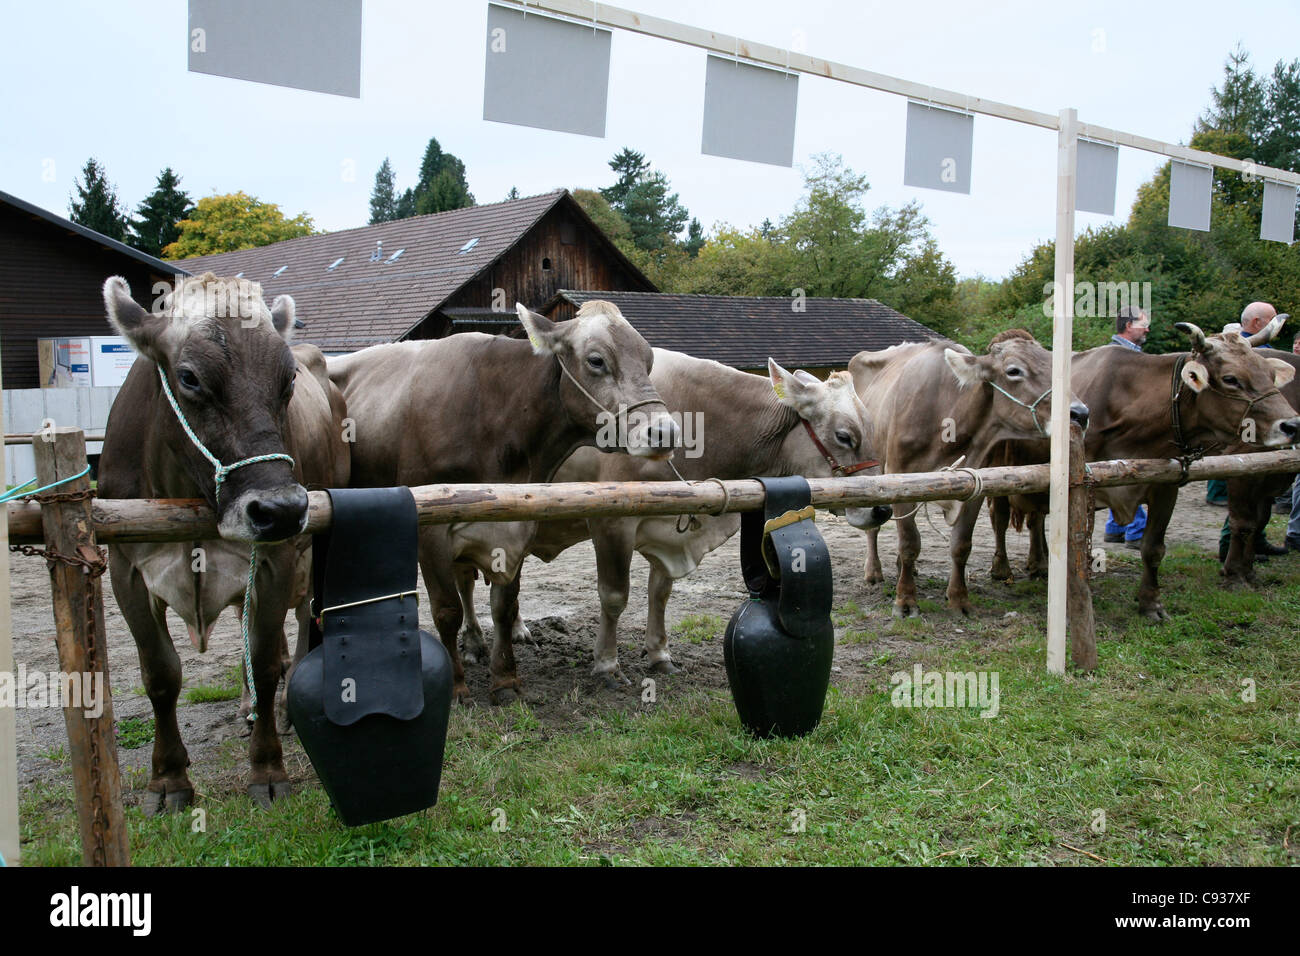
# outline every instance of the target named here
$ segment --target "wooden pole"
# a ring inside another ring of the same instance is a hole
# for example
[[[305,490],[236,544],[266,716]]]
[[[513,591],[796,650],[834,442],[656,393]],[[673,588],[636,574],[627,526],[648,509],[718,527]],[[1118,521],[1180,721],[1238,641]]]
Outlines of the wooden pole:
[[[0,706],[0,854],[9,865],[17,865],[20,861],[20,844],[18,812],[16,729],[16,709]],[[14,675],[15,671],[12,647],[12,627],[10,594],[8,521],[0,531],[0,674]],[[4,448],[0,447],[0,475],[7,474]],[[3,421],[3,391],[0,383],[0,421]]]
[[[1069,542],[1068,617],[1072,662],[1080,669],[1090,671],[1096,668],[1095,620],[1090,583],[1090,555],[1088,545],[1088,533],[1093,517],[1085,483],[1085,460],[1082,429],[1076,424],[1071,422],[1069,449],[1070,483],[1069,506]]]
[[[636,482],[529,484],[449,484],[412,487],[419,522],[424,525],[468,521],[531,521],[562,518],[696,514],[758,510],[764,503],[762,487],[755,479],[714,482]],[[92,509],[95,535],[99,542],[193,541],[218,538],[214,516],[201,500],[95,499]],[[967,498],[976,491],[975,480],[966,472],[941,472],[809,479],[812,505],[824,508]],[[1187,478],[1192,481],[1235,476],[1300,472],[1300,449],[1208,457],[1190,464]],[[1129,459],[1090,463],[1095,487],[1176,483],[1183,479],[1181,464],[1175,459]],[[1039,464],[978,469],[985,497],[1042,493],[1049,489],[1049,465]],[[11,542],[38,543],[42,540],[42,509],[33,503],[10,504],[8,529]],[[331,520],[330,499],[324,490],[309,492],[308,534],[328,530]]]
[[[1047,668],[1050,673],[1064,674],[1068,605],[1068,545],[1070,401],[1070,376],[1072,352],[1074,241],[1077,153],[1077,111],[1065,108],[1060,114],[1058,142],[1053,338],[1052,419],[1050,450],[1050,519],[1048,539],[1049,563],[1048,597]]]
[[[46,552],[63,557],[49,559],[53,604],[60,669],[63,675],[79,675],[80,700],[70,700],[64,709],[85,865],[128,866],[130,861],[122,809],[102,597],[102,577],[90,573],[90,566],[103,567],[91,519],[91,502],[87,497],[73,500],[50,499],[41,505]],[[50,442],[43,439],[32,445],[40,487],[81,473],[87,464],[84,434],[79,428],[53,428]],[[90,492],[88,475],[53,488],[47,495],[62,496]]]

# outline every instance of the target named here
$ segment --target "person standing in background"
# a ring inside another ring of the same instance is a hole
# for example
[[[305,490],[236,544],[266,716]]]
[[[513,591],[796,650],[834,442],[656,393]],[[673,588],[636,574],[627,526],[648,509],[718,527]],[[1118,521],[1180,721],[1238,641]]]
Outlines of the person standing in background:
[[[1116,332],[1108,344],[1141,352],[1150,329],[1150,319],[1147,313],[1135,306],[1126,306],[1120,309],[1116,319]],[[1104,540],[1113,543],[1124,543],[1126,547],[1138,549],[1146,526],[1146,511],[1139,504],[1132,522],[1127,525],[1118,525],[1113,511],[1109,512],[1104,531]]]

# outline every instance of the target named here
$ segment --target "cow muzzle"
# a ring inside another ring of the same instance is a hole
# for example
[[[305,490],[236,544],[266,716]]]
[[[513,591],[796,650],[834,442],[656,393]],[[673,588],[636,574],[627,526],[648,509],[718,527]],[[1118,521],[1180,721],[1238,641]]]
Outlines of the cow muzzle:
[[[665,411],[640,415],[635,411],[628,415],[628,426],[626,434],[626,450],[631,456],[657,459],[664,459],[670,456],[674,449],[682,446],[682,435],[681,428],[671,415]]]
[[[1082,401],[1074,400],[1070,406],[1070,421],[1079,425],[1080,429],[1086,431],[1088,425],[1090,413],[1089,408]]]
[[[1300,416],[1277,421],[1269,436],[1269,440],[1263,443],[1272,446],[1285,446],[1300,442]]]
[[[240,495],[222,514],[218,530],[225,539],[258,542],[273,542],[282,541],[302,533],[306,526],[308,513],[308,498],[306,490],[300,485],[293,484],[277,489],[249,490]]]
[[[893,508],[888,505],[878,505],[871,508],[845,508],[845,518],[851,526],[860,530],[869,530],[880,527],[889,521],[893,515]]]

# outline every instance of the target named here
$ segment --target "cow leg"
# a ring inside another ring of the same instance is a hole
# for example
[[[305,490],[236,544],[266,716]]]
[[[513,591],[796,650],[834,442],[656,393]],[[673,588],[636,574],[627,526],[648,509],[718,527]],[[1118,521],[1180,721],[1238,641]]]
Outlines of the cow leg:
[[[956,522],[951,528],[950,543],[950,579],[947,591],[949,606],[952,610],[960,612],[964,615],[970,615],[972,611],[970,604],[965,572],[972,545],[972,534],[983,504],[983,497],[978,497],[963,503]]]
[[[990,520],[994,534],[995,552],[990,574],[993,579],[1009,583],[1014,582],[1014,574],[1009,563],[1006,547],[1006,539],[1010,516],[1010,503],[1006,497],[990,498]]]
[[[489,667],[491,678],[488,695],[493,704],[503,703],[506,691],[513,691],[518,697],[523,698],[522,684],[517,673],[512,641],[519,615],[518,597],[522,575],[518,571],[509,584],[492,583],[490,590],[491,609],[495,631]]]
[[[1165,553],[1165,534],[1177,500],[1178,487],[1151,486],[1147,492],[1148,520],[1141,542],[1141,555],[1143,562],[1143,575],[1138,594],[1139,614],[1153,621],[1165,621],[1171,616],[1164,609],[1161,601],[1158,580],[1158,569]]]
[[[419,562],[429,596],[431,613],[439,636],[450,657],[453,670],[453,699],[464,704],[470,703],[470,696],[465,680],[465,673],[458,645],[458,636],[463,619],[463,610],[453,571],[446,526],[426,526],[419,530]]]
[[[920,538],[914,515],[897,520],[898,544],[897,566],[898,570],[895,604],[893,613],[895,617],[916,617],[920,615],[917,599],[915,575],[915,562],[920,552]]]
[[[283,763],[283,752],[276,724],[276,693],[286,667],[283,649],[287,649],[284,624],[288,610],[285,601],[292,588],[293,563],[281,549],[281,553],[268,554],[262,557],[256,580],[249,622],[252,680],[260,702],[250,741],[250,776],[247,790],[251,799],[262,808],[269,809],[274,800],[288,796],[293,791]]]
[[[110,576],[115,599],[137,646],[143,684],[152,704],[155,717],[155,735],[152,758],[152,773],[142,805],[143,810],[149,817],[159,812],[179,811],[193,803],[194,790],[187,774],[189,759],[179,731],[176,708],[181,685],[181,663],[167,628],[164,605],[151,597],[140,574],[125,558],[113,552],[110,562]]]
[[[882,583],[884,579],[883,571],[878,552],[878,528],[873,528],[866,531],[866,551],[864,565],[864,584],[870,584]]]
[[[285,678],[282,690],[277,694],[276,705],[277,729],[281,735],[289,733],[292,728],[292,721],[287,708],[288,689],[295,669],[309,650],[310,610],[310,592],[294,610],[297,627],[297,637],[293,656],[288,662],[285,673]]]
[[[467,663],[478,664],[488,660],[489,655],[481,626],[476,614],[474,604],[474,595],[477,572],[472,565],[456,564],[454,572],[464,620],[461,632],[461,637],[464,645],[463,658]]]
[[[602,680],[607,689],[613,690],[631,683],[620,668],[618,658],[617,635],[619,620],[628,600],[630,569],[637,520],[620,519],[591,522],[592,539],[595,546],[601,616],[594,653],[593,674]]]
[[[650,663],[650,670],[655,673],[666,674],[676,673],[679,669],[672,661],[668,648],[668,639],[665,620],[666,607],[673,588],[673,580],[657,563],[652,561],[650,570],[648,590],[649,594],[646,634],[646,646]]]
[[[1026,523],[1029,533],[1029,548],[1026,565],[1026,572],[1031,580],[1039,580],[1048,577],[1048,555],[1045,527],[1046,513],[1039,509],[1026,514]]]

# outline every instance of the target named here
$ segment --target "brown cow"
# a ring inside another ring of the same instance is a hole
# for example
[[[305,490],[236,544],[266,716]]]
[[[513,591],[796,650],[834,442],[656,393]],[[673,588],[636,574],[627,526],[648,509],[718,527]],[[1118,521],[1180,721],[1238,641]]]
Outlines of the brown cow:
[[[803,370],[791,373],[770,359],[768,379],[678,352],[656,349],[652,382],[683,424],[694,423],[695,445],[674,456],[673,465],[580,449],[556,472],[556,481],[670,481],[794,475],[830,477],[833,467],[809,435],[809,428],[843,471],[874,458],[871,429],[850,377],[841,371],[822,382]],[[674,582],[692,572],[706,555],[739,531],[739,514],[717,516],[655,516],[543,522],[532,544],[532,553],[548,561],[575,543],[591,537],[595,544],[601,622],[595,644],[593,673],[612,688],[628,682],[618,663],[617,627],[627,601],[632,553],[639,552],[650,562],[650,602],[645,639],[651,672],[674,672],[665,629],[665,610]],[[473,615],[473,575],[460,580],[467,625],[465,645],[482,644],[484,637]],[[889,508],[848,509],[850,521],[863,528],[888,520]],[[510,629],[497,628],[495,643],[526,635],[515,601],[505,621]],[[854,471],[879,474],[876,464]],[[494,584],[492,597],[494,612],[500,599]]]
[[[467,332],[438,340],[381,345],[329,361],[330,377],[341,389],[356,427],[352,480],[359,487],[459,482],[546,482],[576,447],[594,445],[643,457],[665,457],[680,440],[680,432],[650,380],[653,350],[611,303],[594,300],[584,304],[574,319],[558,324],[516,305],[530,341]],[[504,587],[502,598],[518,589],[518,569],[531,542],[536,524],[517,521],[510,536],[486,522],[422,527],[419,556],[435,624],[454,664],[454,695],[463,702],[469,699],[457,637],[463,617],[452,563],[459,559],[471,563]],[[519,687],[509,641],[491,661],[493,700],[503,689]],[[629,426],[625,435],[611,435],[610,422],[622,408]],[[513,624],[497,622],[503,633],[510,633]]]
[[[1150,355],[1108,345],[1073,355],[1071,384],[1092,410],[1092,421],[1085,435],[1085,456],[1091,461],[1130,458],[1179,458],[1239,443],[1247,416],[1253,421],[1256,448],[1285,446],[1300,437],[1300,417],[1279,391],[1295,378],[1295,364],[1259,353],[1255,347],[1268,341],[1281,325],[1276,321],[1249,339],[1236,334],[1207,336],[1191,322],[1175,326],[1193,339],[1191,353]],[[1144,569],[1138,595],[1139,613],[1155,621],[1169,618],[1160,600],[1157,572],[1165,551],[1164,536],[1177,499],[1178,485],[1125,486],[1096,490],[1096,505],[1113,509],[1118,523],[1129,524],[1143,501],[1150,508],[1141,546]],[[1047,509],[1047,495],[1015,496],[994,509],[994,534],[1001,537],[994,568],[1005,573],[1005,516],[1010,508],[1030,515],[1031,532],[1040,538],[1032,548],[1041,563],[1046,548],[1041,538],[1042,515]],[[1040,443],[1018,443],[1007,449],[1002,463],[1019,464],[1046,461],[1047,445]]]
[[[994,338],[986,355],[976,356],[952,341],[900,345],[880,352],[861,352],[850,361],[849,370],[876,431],[876,451],[883,457],[886,474],[940,470],[961,460],[961,467],[982,468],[991,449],[1000,441],[1050,435],[1051,399],[1051,354],[1023,330],[1010,330]],[[950,541],[951,569],[947,594],[950,607],[967,615],[971,611],[964,571],[971,545],[971,535],[983,498],[978,495],[964,502],[939,502],[952,529]],[[914,567],[921,546],[913,507],[898,520],[898,577],[894,613],[900,617],[919,615]],[[884,581],[877,549],[878,530],[869,530],[865,577],[868,583]],[[1086,426],[1088,406],[1070,396],[1070,418]]]
[[[203,498],[217,511],[220,541],[111,545],[108,558],[114,595],[137,644],[143,680],[156,714],[153,766],[144,811],[179,810],[193,801],[193,788],[186,771],[189,761],[177,724],[176,703],[181,684],[181,666],[164,618],[169,606],[182,618],[196,647],[203,651],[216,618],[226,606],[242,610],[251,541],[259,544],[249,628],[254,685],[260,704],[250,743],[249,794],[263,807],[289,792],[272,703],[283,671],[284,624],[288,608],[307,605],[309,538],[300,534],[308,517],[305,486],[346,484],[348,451],[340,433],[341,398],[328,382],[322,355],[312,346],[289,347],[294,321],[293,299],[280,295],[268,310],[258,284],[208,275],[188,279],[151,314],[132,300],[125,280],[114,276],[104,284],[104,297],[109,319],[140,353],[111,409],[100,466],[98,492],[102,498]],[[258,455],[291,456],[237,467],[225,476],[218,495],[214,466],[186,435],[160,384],[160,370],[197,439],[226,467]]]

